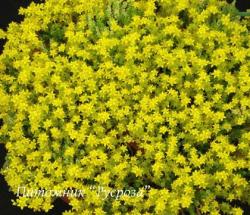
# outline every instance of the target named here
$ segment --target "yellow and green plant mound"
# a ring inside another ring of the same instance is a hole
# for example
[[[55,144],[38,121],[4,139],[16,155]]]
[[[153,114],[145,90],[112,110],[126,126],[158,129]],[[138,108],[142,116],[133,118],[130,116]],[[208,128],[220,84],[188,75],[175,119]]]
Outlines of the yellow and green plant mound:
[[[20,186],[35,190],[61,190],[74,189],[86,191],[84,198],[69,197],[72,209],[64,215],[111,214],[141,214],[174,215],[179,213],[202,214],[232,214],[239,215],[243,213],[241,208],[234,206],[233,202],[250,204],[250,53],[249,18],[240,19],[233,6],[219,0],[183,0],[177,1],[163,0],[47,0],[43,4],[33,4],[19,12],[26,17],[23,22],[10,24],[7,32],[1,32],[1,37],[8,39],[0,58],[0,117],[3,122],[0,132],[0,141],[5,144],[8,152],[2,172],[11,190],[16,194]],[[17,206],[47,211],[53,206],[53,202],[57,196],[38,196],[32,198],[19,192],[19,196],[15,202]],[[97,195],[97,190],[88,188],[91,186],[101,186],[106,189],[119,190],[133,189],[141,195],[123,195],[118,198],[110,196]],[[141,189],[147,185],[151,189]]]

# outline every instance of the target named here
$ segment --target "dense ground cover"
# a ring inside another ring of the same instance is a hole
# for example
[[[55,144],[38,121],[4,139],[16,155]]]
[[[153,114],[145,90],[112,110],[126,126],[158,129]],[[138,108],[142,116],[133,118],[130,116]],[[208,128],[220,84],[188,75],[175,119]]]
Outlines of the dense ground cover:
[[[73,207],[72,211],[64,214],[94,213],[134,213],[176,214],[181,211],[217,214],[222,211],[229,214],[242,214],[240,207],[232,207],[231,201],[249,204],[249,25],[249,18],[241,20],[235,9],[220,1],[204,1],[197,3],[182,0],[178,3],[167,1],[99,1],[98,7],[95,1],[60,1],[56,3],[52,0],[43,5],[32,5],[26,10],[21,10],[26,18],[20,25],[13,24],[9,27],[7,35],[8,40],[1,58],[1,117],[4,123],[1,129],[1,137],[8,151],[6,164],[2,172],[14,193],[20,184],[35,189],[65,189],[72,188],[86,190],[87,194],[84,199],[72,198],[70,203]],[[151,186],[142,198],[122,197],[116,200],[108,198],[104,200],[95,195],[96,191],[89,191],[87,186],[95,184],[117,189],[124,188],[133,188],[137,191],[146,184]],[[48,210],[55,198],[34,198],[20,197],[16,203],[21,207],[27,206],[36,210]]]

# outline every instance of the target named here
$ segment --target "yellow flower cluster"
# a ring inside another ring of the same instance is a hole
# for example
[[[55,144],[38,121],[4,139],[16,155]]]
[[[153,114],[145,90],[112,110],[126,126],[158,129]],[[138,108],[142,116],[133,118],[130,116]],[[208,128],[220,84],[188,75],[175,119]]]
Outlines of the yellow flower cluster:
[[[227,214],[238,215],[243,214],[242,209],[234,206],[233,200],[250,205],[250,51],[249,18],[240,19],[233,7],[224,1],[210,0],[175,0],[46,0],[45,3],[38,4],[32,3],[28,8],[19,10],[26,17],[21,24],[11,23],[6,33],[0,30],[0,38],[6,38],[7,42],[0,57],[0,118],[3,122],[0,132],[0,141],[4,143],[8,151],[5,166],[1,171],[12,191],[16,193],[20,185],[31,189],[62,190],[72,189],[85,190],[84,198],[70,197],[71,210],[64,213],[65,215],[108,214],[142,214],[173,215],[188,212],[192,214]],[[55,197],[43,197],[31,198],[20,195],[14,203],[20,207],[29,207],[36,211],[47,211],[52,207]],[[117,199],[98,196],[97,191],[88,188],[100,185],[114,190],[134,188],[137,192],[147,184],[151,188],[142,192],[142,196],[123,196]]]

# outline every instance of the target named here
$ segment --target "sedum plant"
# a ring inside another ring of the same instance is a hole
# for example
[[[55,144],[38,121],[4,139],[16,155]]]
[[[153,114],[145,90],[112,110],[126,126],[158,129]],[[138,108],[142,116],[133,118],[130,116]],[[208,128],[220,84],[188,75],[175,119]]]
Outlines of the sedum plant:
[[[1,30],[0,37],[8,40],[0,57],[0,117],[3,122],[0,131],[0,139],[8,151],[5,164],[1,171],[13,193],[18,193],[18,198],[12,202],[22,208],[27,206],[35,211],[49,211],[52,207],[57,195],[29,197],[20,186],[24,186],[28,189],[44,190],[84,190],[84,197],[68,197],[72,209],[64,212],[64,215],[109,214],[151,214],[162,215],[189,214],[243,214],[243,210],[233,203],[250,204],[250,52],[249,17],[241,18],[233,6],[218,0],[183,0],[177,1],[161,0],[47,0],[43,4],[31,4],[28,8],[19,10],[25,20],[19,24],[11,22],[6,33]],[[132,189],[141,195],[126,195],[104,198],[89,186],[101,186],[106,189],[119,190]]]

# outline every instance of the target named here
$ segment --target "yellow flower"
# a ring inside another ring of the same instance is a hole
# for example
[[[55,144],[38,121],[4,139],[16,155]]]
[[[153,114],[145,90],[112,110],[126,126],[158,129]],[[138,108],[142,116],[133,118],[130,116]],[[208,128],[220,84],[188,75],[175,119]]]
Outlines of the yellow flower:
[[[143,173],[142,169],[137,166],[133,166],[132,168],[132,172],[137,176],[135,177],[141,177]]]
[[[66,157],[70,156],[68,157],[73,157],[75,153],[75,149],[73,147],[69,147],[65,150],[64,154]]]
[[[102,112],[98,114],[97,120],[101,122],[106,122],[110,117],[109,113],[107,112]]]
[[[54,127],[50,129],[50,131],[52,135],[53,138],[56,139],[60,139],[61,137],[61,133],[59,129],[55,127]]]

